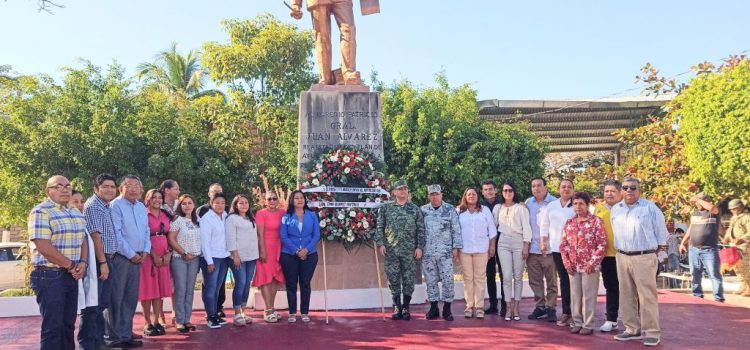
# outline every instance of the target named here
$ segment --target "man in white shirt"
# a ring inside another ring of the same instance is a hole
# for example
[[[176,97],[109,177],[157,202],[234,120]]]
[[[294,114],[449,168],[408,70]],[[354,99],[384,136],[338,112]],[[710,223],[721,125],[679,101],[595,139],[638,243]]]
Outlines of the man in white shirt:
[[[559,188],[560,195],[560,199],[550,203],[542,210],[540,224],[541,250],[543,254],[551,251],[559,279],[559,286],[562,303],[562,309],[563,313],[557,323],[558,326],[570,326],[572,323],[571,310],[570,287],[569,275],[564,265],[559,249],[563,226],[567,220],[575,216],[572,206],[572,197],[574,193],[574,185],[572,181],[568,179],[562,179]]]

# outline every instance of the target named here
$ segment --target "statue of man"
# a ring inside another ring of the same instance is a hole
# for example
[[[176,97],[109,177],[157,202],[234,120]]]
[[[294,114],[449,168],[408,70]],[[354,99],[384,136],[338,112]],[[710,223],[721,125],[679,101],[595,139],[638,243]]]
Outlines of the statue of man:
[[[307,7],[311,14],[316,45],[316,56],[319,73],[319,84],[334,85],[336,81],[331,68],[332,63],[331,34],[331,14],[333,14],[341,33],[340,46],[342,57],[342,77],[345,85],[361,85],[362,83],[359,73],[356,69],[356,40],[352,0],[307,0]],[[293,0],[291,7],[291,16],[296,19],[301,19],[303,15],[301,11],[302,0]]]

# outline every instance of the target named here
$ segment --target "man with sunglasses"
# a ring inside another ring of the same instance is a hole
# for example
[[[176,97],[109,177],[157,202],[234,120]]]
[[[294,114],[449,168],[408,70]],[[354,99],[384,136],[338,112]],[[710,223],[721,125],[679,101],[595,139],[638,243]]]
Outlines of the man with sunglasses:
[[[720,223],[719,208],[711,202],[711,197],[701,192],[694,196],[689,200],[697,206],[690,219],[690,224],[683,238],[679,249],[682,254],[688,253],[692,278],[692,292],[695,297],[703,298],[702,280],[704,269],[712,281],[712,288],[714,300],[720,302],[724,302],[723,289],[723,282],[720,270],[719,247],[719,229]]]
[[[29,236],[35,247],[32,251],[31,260],[33,267],[30,278],[31,286],[35,293],[42,318],[40,349],[75,349],[74,331],[78,301],[78,280],[82,278],[88,268],[86,260],[88,249],[86,242],[85,220],[82,213],[76,209],[68,207],[72,190],[69,180],[57,174],[48,180],[45,189],[47,199],[32,209],[28,221],[28,230]]]
[[[617,340],[622,341],[643,339],[643,344],[647,346],[657,346],[660,342],[659,314],[657,296],[656,275],[658,267],[657,252],[662,249],[666,249],[667,230],[663,213],[655,204],[640,197],[640,181],[630,177],[624,179],[622,187],[623,200],[613,206],[610,213],[616,251],[617,271],[620,292],[619,309],[625,328],[624,332],[613,337]]]

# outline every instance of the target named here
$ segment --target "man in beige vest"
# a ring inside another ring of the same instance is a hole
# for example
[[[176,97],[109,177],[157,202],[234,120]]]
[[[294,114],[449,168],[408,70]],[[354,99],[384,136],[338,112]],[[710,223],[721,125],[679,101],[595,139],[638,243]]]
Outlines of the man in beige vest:
[[[319,84],[332,85],[336,83],[332,70],[331,25],[331,14],[333,14],[341,34],[340,46],[342,57],[342,77],[345,85],[362,85],[360,75],[356,68],[356,40],[352,0],[307,0],[307,8],[311,13],[316,46],[316,56],[319,73]],[[291,16],[296,19],[301,19],[303,15],[301,11],[302,0],[293,0],[291,7]]]

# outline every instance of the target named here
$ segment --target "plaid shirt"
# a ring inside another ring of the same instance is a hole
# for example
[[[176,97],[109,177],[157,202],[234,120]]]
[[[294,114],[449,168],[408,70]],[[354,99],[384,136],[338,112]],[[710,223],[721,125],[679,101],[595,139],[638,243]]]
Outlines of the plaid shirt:
[[[91,233],[98,232],[102,241],[104,253],[107,254],[112,254],[117,252],[118,245],[111,214],[111,209],[109,205],[104,203],[97,195],[93,195],[84,203],[84,213],[86,221],[86,228]]]
[[[81,247],[86,236],[85,225],[85,220],[82,214],[77,209],[64,207],[55,203],[48,199],[36,206],[30,213],[28,221],[28,228],[30,239],[33,240],[39,239],[50,240],[54,248],[72,261],[77,261],[81,259]],[[32,264],[35,266],[40,266],[59,267],[51,263],[35,249],[32,253]]]

